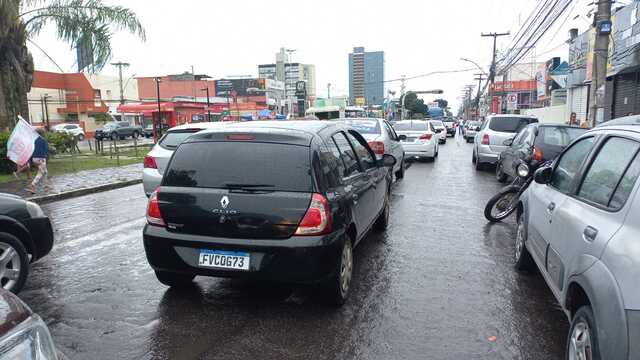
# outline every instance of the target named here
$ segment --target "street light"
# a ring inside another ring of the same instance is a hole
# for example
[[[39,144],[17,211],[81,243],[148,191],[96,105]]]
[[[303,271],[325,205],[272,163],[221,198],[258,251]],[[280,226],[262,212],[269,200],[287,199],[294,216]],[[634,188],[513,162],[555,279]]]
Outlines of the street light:
[[[434,90],[418,91],[408,91],[402,96],[401,113],[401,120],[404,120],[405,112],[405,100],[407,95],[411,93],[418,94],[442,94],[444,90],[440,89],[432,89]]]
[[[158,122],[161,128],[162,127],[161,114],[160,91],[160,86],[161,78],[159,77],[155,77],[154,79],[156,83],[157,100],[158,116]],[[156,124],[157,123],[153,122],[153,135],[154,143],[157,143],[158,137],[158,131],[156,128]]]
[[[484,75],[488,75],[483,69],[483,68],[474,61],[466,58],[460,58],[461,61],[469,62],[470,63],[477,67]]]
[[[207,87],[200,90],[206,92],[207,114],[208,114],[207,117],[208,122],[212,122],[210,109],[210,105],[209,88]]]

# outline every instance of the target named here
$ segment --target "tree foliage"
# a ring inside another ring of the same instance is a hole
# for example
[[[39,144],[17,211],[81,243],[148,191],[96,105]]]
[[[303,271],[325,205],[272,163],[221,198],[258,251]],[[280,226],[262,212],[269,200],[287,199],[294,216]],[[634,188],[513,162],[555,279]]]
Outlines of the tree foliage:
[[[428,106],[424,102],[424,100],[418,98],[416,93],[409,92],[403,96],[407,98],[404,99],[405,109],[406,109],[415,114],[428,114]],[[403,99],[401,96],[400,100],[402,104]]]
[[[433,101],[436,102],[437,102],[439,107],[443,109],[446,109],[448,106],[448,101],[444,99],[437,99]]]

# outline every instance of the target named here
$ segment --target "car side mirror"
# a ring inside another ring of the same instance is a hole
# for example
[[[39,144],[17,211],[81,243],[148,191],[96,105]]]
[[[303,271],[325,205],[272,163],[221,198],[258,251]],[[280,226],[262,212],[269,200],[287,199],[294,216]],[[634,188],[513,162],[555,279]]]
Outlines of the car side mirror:
[[[398,138],[398,140],[403,141],[407,139],[407,136],[405,135],[399,135]]]
[[[440,129],[436,129],[435,131],[436,133],[440,133],[443,131]]]
[[[553,167],[545,166],[547,167],[542,167],[536,170],[534,174],[534,181],[539,184],[547,184],[550,182],[553,169],[551,168]]]
[[[479,126],[475,128],[476,131],[480,131],[480,127]]]
[[[513,138],[509,138],[511,139],[506,139],[503,143],[504,146],[511,146],[513,143]]]
[[[397,162],[395,157],[389,154],[384,154],[381,160],[380,159],[382,166],[388,167],[392,167],[395,166],[396,162]]]

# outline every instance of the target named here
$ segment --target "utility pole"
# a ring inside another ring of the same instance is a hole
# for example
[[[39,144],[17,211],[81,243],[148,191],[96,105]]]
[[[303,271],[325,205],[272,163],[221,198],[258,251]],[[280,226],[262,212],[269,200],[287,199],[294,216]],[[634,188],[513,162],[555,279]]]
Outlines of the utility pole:
[[[611,0],[597,0],[597,11],[594,18],[594,23],[596,30],[596,37],[593,50],[592,73],[592,81],[589,96],[590,109],[589,114],[589,120],[591,127],[594,127],[600,122],[604,121],[604,105],[606,82],[606,76],[608,56],[609,38],[611,31]]]
[[[406,77],[405,75],[401,75],[401,80],[400,78],[401,84],[400,99],[402,99],[400,120],[404,120],[405,116],[404,98],[405,96],[405,83],[406,79],[404,78]]]
[[[465,111],[466,119],[470,119],[470,115],[469,110],[471,107],[471,95],[475,86],[470,84],[465,86],[465,100],[466,104]]]
[[[328,83],[327,86],[327,98],[330,99],[331,97],[330,95],[331,83]]]
[[[480,106],[481,89],[482,81],[485,79],[483,78],[484,74],[482,73],[477,73],[475,74],[476,78],[473,78],[478,81],[478,86],[476,99],[475,103],[476,107],[476,112],[478,116],[480,112],[479,110]]]
[[[156,83],[157,103],[157,107],[158,113],[157,122],[160,127],[162,126],[161,116],[161,112],[160,91],[160,87],[161,77],[155,77],[154,79]],[[154,121],[153,128],[153,135],[154,143],[157,143],[158,138],[159,128],[158,130],[156,124]]]
[[[51,97],[47,94],[44,94],[43,99],[44,108],[45,112],[45,127],[48,132],[50,129],[50,122],[48,108],[47,99]]]
[[[206,96],[207,112],[207,120],[208,122],[212,122],[211,116],[210,105],[210,95],[208,86],[205,88],[201,89],[201,90],[206,92]]]
[[[481,37],[493,37],[493,42],[492,61],[489,74],[489,80],[491,83],[492,86],[495,82],[496,64],[497,49],[496,47],[497,41],[497,37],[510,35],[510,32],[502,33],[497,33],[493,32],[495,33],[481,33]]]
[[[125,104],[124,93],[123,83],[123,79],[122,68],[130,66],[130,64],[129,63],[121,62],[117,62],[115,63],[111,63],[111,65],[118,67],[119,73],[119,81],[120,99],[120,103],[121,105]]]

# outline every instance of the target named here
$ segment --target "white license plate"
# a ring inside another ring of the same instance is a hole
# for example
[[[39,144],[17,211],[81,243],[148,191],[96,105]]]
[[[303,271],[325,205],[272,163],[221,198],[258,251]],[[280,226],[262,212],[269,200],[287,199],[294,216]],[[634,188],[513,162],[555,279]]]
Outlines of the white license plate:
[[[417,139],[414,137],[408,137],[402,142],[413,142]]]
[[[250,258],[249,253],[228,251],[212,250],[200,250],[198,265],[202,267],[220,268],[242,270],[249,270]]]

